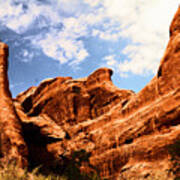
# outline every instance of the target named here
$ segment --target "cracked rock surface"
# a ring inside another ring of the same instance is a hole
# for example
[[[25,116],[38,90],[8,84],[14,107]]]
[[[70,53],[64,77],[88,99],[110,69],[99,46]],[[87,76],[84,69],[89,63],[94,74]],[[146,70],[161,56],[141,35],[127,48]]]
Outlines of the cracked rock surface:
[[[7,68],[2,73],[2,64],[4,56],[1,56],[0,63],[1,67],[0,88],[1,97],[0,106],[0,126],[7,122],[7,126],[1,132],[6,135],[1,136],[1,141],[12,142],[9,144],[10,150],[15,147],[15,152],[20,152],[19,147],[21,144],[28,149],[28,160],[36,164],[41,164],[50,165],[54,160],[61,161],[61,157],[69,157],[74,151],[84,150],[90,154],[89,160],[91,166],[96,167],[101,176],[111,180],[132,178],[139,179],[156,178],[159,172],[164,173],[164,179],[173,179],[175,175],[170,173],[173,166],[169,152],[168,147],[180,140],[180,7],[176,13],[170,27],[170,39],[156,75],[141,91],[136,94],[130,90],[120,89],[113,85],[111,80],[112,70],[107,68],[102,68],[97,70],[86,78],[78,79],[73,79],[70,77],[59,77],[43,81],[38,87],[32,87],[20,94],[12,101],[8,88],[7,73]],[[17,129],[12,134],[5,133],[8,128]],[[2,154],[6,155],[7,148],[2,143]],[[82,164],[82,169],[87,170],[91,168],[88,164]],[[3,116],[4,109],[8,109],[8,113],[5,119]],[[27,153],[19,153],[19,157],[23,158],[27,156]],[[15,140],[11,141],[11,137],[15,137]],[[9,139],[2,137],[8,137]]]

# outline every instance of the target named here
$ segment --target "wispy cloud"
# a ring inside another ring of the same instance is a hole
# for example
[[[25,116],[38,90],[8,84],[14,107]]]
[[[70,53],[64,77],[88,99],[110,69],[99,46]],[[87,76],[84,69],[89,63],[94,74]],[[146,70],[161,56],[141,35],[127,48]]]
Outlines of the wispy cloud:
[[[18,87],[16,86],[21,86],[25,83],[21,82],[20,82],[18,83],[10,84],[10,88],[12,89]]]
[[[47,3],[40,3],[40,1],[31,0],[30,2],[24,1],[16,1],[15,3],[11,0],[4,2],[0,1],[0,10],[1,26],[5,26],[10,29],[14,31],[18,34],[23,35],[24,39],[28,39],[34,47],[39,48],[48,56],[63,63],[71,61],[78,63],[84,60],[88,56],[88,52],[84,47],[83,41],[77,39],[83,36],[87,35],[87,24],[84,24],[78,19],[81,14],[78,14],[75,7],[81,7],[83,5],[78,1],[57,1],[55,2],[47,1]],[[33,55],[27,51],[21,53],[27,61],[27,58],[32,59]]]
[[[116,65],[117,63],[117,61],[115,59],[115,55],[112,55],[104,57],[105,62],[106,60],[107,65],[112,67]]]
[[[129,72],[140,75],[143,75],[147,73],[155,73],[164,50],[168,39],[168,28],[171,20],[178,6],[179,0],[153,0],[151,1],[137,0],[62,0],[52,1],[48,0],[44,1],[30,0],[31,1],[23,0],[9,0],[5,1],[0,1],[0,27],[6,26],[30,42],[30,45],[34,48],[41,50],[44,54],[58,61],[63,64],[75,65],[79,64],[90,55],[86,46],[85,45],[83,38],[97,38],[97,40],[106,41],[112,43],[116,43],[120,40],[128,40],[129,44],[125,44],[124,49],[120,49],[119,52],[113,52],[104,58],[106,65],[118,69],[121,76],[127,75]],[[33,59],[34,54],[28,50],[23,49],[22,54],[26,61]],[[119,58],[123,55],[125,59]]]
[[[120,38],[129,39],[129,43],[122,52],[127,58],[123,61],[117,59],[118,69],[121,75],[123,76],[129,72],[140,75],[145,75],[149,73],[155,73],[157,69],[160,60],[163,54],[163,52],[167,43],[169,32],[168,33],[170,23],[173,16],[177,8],[178,8],[179,0],[154,0],[150,1],[138,0],[104,0],[104,8],[109,17],[115,22],[110,24],[109,31],[97,32],[95,33],[101,38],[114,40]]]

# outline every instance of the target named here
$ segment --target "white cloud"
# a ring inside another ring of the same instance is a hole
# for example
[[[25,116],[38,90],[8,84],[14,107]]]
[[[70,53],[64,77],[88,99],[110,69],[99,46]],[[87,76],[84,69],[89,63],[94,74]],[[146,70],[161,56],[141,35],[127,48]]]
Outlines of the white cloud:
[[[59,18],[58,14],[54,11],[52,6],[48,6],[44,4],[38,4],[37,1],[33,0],[32,0],[28,3],[25,1],[15,1],[18,3],[16,3],[12,0],[8,0],[6,1],[0,1],[0,13],[1,23],[2,23],[12,30],[13,30],[17,33],[21,34],[28,30],[32,27],[31,26],[36,20],[38,18],[42,16],[44,16],[47,22],[46,26],[49,25],[53,25],[57,23]],[[25,9],[24,10],[24,5],[27,8]]]
[[[126,46],[123,52],[128,58],[124,62],[116,60],[119,64],[119,71],[121,75],[130,72],[140,75],[144,75],[150,73],[156,73],[157,68],[160,60],[163,55],[163,52],[167,43],[169,32],[168,33],[170,23],[177,8],[180,1],[178,0],[154,0],[150,1],[138,0],[104,0],[104,5],[106,12],[111,19],[113,19],[119,29],[118,34],[117,32],[113,33],[114,27],[111,28],[111,32],[107,31],[103,32],[95,32],[95,34],[104,39],[110,39],[127,38],[132,42]]]
[[[32,0],[28,3],[25,1],[15,1],[19,3],[14,3],[13,0],[9,0],[4,2],[2,0],[0,3],[0,14],[1,22],[9,28],[19,34],[22,34],[28,31],[33,29],[37,29],[38,33],[25,38],[30,40],[33,46],[41,49],[48,56],[60,61],[62,63],[66,63],[72,61],[77,64],[84,60],[88,56],[88,52],[84,47],[83,41],[77,39],[88,34],[88,24],[83,13],[79,14],[81,11],[79,8],[84,4],[77,0],[59,0],[55,2],[48,1],[48,3],[38,3],[38,1]],[[61,23],[64,28],[56,28]],[[46,32],[41,31],[42,28],[48,28]],[[88,17],[92,24],[92,19],[89,15]],[[22,56],[29,57],[26,53]],[[23,9],[24,5],[26,5],[26,10]]]
[[[111,41],[117,41],[119,39],[120,35],[118,32],[114,33],[110,32],[112,31],[106,30],[108,31],[104,31],[97,29],[93,29],[92,34],[92,36],[96,36],[97,38],[97,36],[102,39],[104,40]]]
[[[115,55],[110,55],[105,57],[104,58],[104,59],[106,62],[108,66],[112,67],[116,65],[117,63],[117,61],[115,59]]]
[[[84,2],[88,4],[92,7],[98,6],[100,4],[101,0],[87,0]]]
[[[82,41],[80,40],[76,40],[65,32],[64,31],[58,32],[51,30],[46,36],[42,38],[41,36],[36,39],[34,39],[33,44],[38,47],[41,47],[43,51],[46,55],[55,59],[58,59],[63,65],[63,63],[67,63],[70,60],[76,61],[76,63],[78,63],[85,59],[88,55],[88,53],[85,49]]]
[[[25,38],[30,40],[33,47],[40,49],[44,52],[44,54],[52,58],[60,61],[60,63],[78,64],[88,57],[89,53],[85,45],[82,37],[94,37],[99,38],[98,40],[105,40],[111,43],[116,43],[128,39],[129,44],[124,44],[124,49],[115,54],[115,51],[110,55],[104,58],[106,62],[107,66],[112,66],[119,70],[120,75],[124,75],[130,72],[135,74],[142,75],[149,73],[155,73],[168,40],[168,31],[171,20],[178,6],[180,0],[153,0],[149,1],[141,0],[67,0],[61,0],[53,1],[49,0],[45,1],[29,0],[8,0],[4,1],[0,1],[0,25],[4,25],[22,36],[29,31],[31,31],[35,34]],[[25,53],[24,56],[31,59],[34,57]],[[122,52],[126,58],[125,60],[117,57],[122,57]]]

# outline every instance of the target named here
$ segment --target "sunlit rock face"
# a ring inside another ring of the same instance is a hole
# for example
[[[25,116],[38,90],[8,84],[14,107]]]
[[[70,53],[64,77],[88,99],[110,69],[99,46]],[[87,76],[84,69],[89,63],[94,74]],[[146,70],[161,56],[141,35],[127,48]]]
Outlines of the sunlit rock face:
[[[83,150],[89,154],[89,163],[82,163],[82,171],[91,171],[92,167],[96,167],[97,172],[103,177],[114,180],[117,179],[145,179],[149,178],[154,179],[160,178],[171,179],[178,175],[178,172],[172,173],[174,166],[169,151],[169,146],[180,140],[180,36],[180,9],[178,9],[170,28],[170,39],[156,76],[136,95],[133,91],[120,89],[114,86],[111,80],[112,70],[105,68],[99,69],[87,77],[75,80],[70,77],[59,77],[43,81],[38,87],[32,87],[20,94],[12,102],[8,87],[7,74],[7,69],[1,68],[1,86],[0,90],[2,98],[0,111],[2,112],[7,108],[9,113],[4,118],[4,113],[0,113],[1,125],[10,124],[7,128],[2,127],[5,137],[19,137],[9,144],[9,149],[2,143],[2,150],[6,156],[10,150],[15,147],[18,152],[19,143],[25,145],[21,135],[23,131],[25,141],[27,144],[29,155],[28,159],[31,164],[38,165],[43,164],[51,166],[54,161],[61,163],[65,157],[70,158],[73,152]],[[2,54],[0,63],[6,68],[7,57]],[[11,128],[17,129],[14,134],[8,133]],[[14,106],[18,115],[15,114]],[[20,124],[17,115],[20,117]],[[2,99],[7,97],[7,101]],[[2,137],[2,142],[6,142]],[[10,126],[14,123],[16,126]],[[22,123],[22,132],[20,126]]]
[[[23,138],[22,133],[21,124],[19,118],[16,113],[12,99],[11,94],[9,90],[9,86],[7,74],[8,64],[8,47],[5,43],[0,43],[0,126],[1,130],[0,132],[1,152],[1,159],[6,162],[13,161],[15,160],[19,166],[23,167],[27,165],[27,148]]]
[[[23,123],[25,139],[30,149],[30,157],[31,161],[35,161],[35,164],[50,163],[54,160],[53,159],[65,154],[70,155],[73,151],[84,150],[87,152],[96,152],[96,145],[91,138],[93,134],[90,132],[102,127],[112,121],[113,117],[110,117],[111,112],[115,111],[116,107],[121,109],[135,94],[132,91],[119,89],[113,85],[111,80],[112,70],[105,68],[101,68],[96,71],[86,78],[79,79],[75,80],[69,77],[58,77],[54,79],[44,80],[37,88],[33,87],[22,93],[14,100],[17,112]],[[40,155],[37,159],[37,155],[42,153],[44,152],[43,157]],[[100,148],[102,149],[105,144]]]

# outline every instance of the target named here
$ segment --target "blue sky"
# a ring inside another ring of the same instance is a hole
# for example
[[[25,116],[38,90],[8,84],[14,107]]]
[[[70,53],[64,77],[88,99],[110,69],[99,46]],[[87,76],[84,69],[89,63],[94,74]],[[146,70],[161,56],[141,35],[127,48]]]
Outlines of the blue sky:
[[[99,67],[108,67],[114,69],[113,80],[114,84],[120,88],[127,89],[131,89],[136,92],[143,88],[154,75],[156,72],[168,41],[169,27],[171,21],[178,7],[179,0],[105,0],[5,0],[0,0],[0,39],[9,45],[10,49],[9,66],[9,71],[10,87],[14,97],[31,86],[37,86],[42,80],[59,76],[71,76],[74,78],[80,78],[88,75]]]

